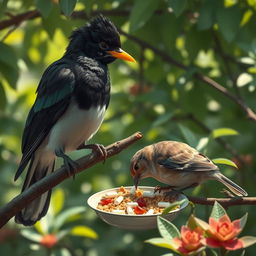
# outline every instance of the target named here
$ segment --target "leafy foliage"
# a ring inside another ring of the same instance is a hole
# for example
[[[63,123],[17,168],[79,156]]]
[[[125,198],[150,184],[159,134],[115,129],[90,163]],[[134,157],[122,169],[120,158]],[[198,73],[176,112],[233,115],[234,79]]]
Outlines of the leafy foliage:
[[[221,171],[245,188],[251,195],[254,191],[255,161],[255,122],[248,120],[244,109],[256,110],[255,94],[256,64],[256,37],[255,30],[256,2],[251,0],[238,1],[222,0],[170,0],[166,1],[154,0],[145,1],[141,0],[85,0],[38,0],[32,1],[2,0],[0,11],[0,176],[1,206],[9,201],[21,190],[22,178],[15,183],[11,182],[21,155],[20,148],[22,131],[27,114],[35,98],[35,91],[41,76],[47,66],[63,55],[72,29],[84,25],[88,18],[100,13],[109,17],[121,31],[128,33],[133,37],[122,36],[122,48],[135,57],[139,64],[129,64],[118,60],[109,66],[112,83],[112,97],[106,117],[99,131],[91,141],[106,145],[125,137],[138,130],[144,133],[144,138],[135,145],[102,165],[98,165],[72,179],[61,184],[52,200],[53,207],[49,215],[36,225],[31,237],[37,238],[37,234],[44,235],[59,230],[63,248],[53,254],[67,255],[74,254],[80,255],[82,251],[89,255],[105,256],[122,255],[162,255],[167,250],[147,245],[142,246],[144,240],[158,235],[156,230],[138,233],[113,228],[103,223],[84,204],[91,193],[107,188],[133,184],[129,174],[129,159],[138,149],[152,143],[163,140],[174,140],[183,141],[199,149],[212,159],[222,159]],[[35,244],[21,236],[25,231],[11,221],[6,228],[1,230],[0,243],[2,255],[34,255]],[[192,191],[188,189],[187,194],[215,197],[220,196],[220,185],[213,181]],[[244,104],[244,108],[229,97],[198,78],[199,74],[209,77],[223,86],[224,92],[228,92],[240,103]],[[244,229],[246,234],[255,234],[252,208],[248,206],[248,223]],[[26,13],[22,20],[10,26],[4,26],[13,16]],[[230,209],[232,216],[237,217],[244,215],[244,207]],[[206,216],[208,209],[197,205],[196,210],[199,217]],[[185,210],[174,222],[184,223],[187,215]],[[72,152],[71,156],[74,160],[88,152]],[[153,179],[146,179],[144,185],[158,185]],[[92,228],[98,235],[98,240],[93,232],[80,226]],[[44,251],[37,247],[37,255],[45,255]],[[254,253],[253,249],[248,248],[245,253]],[[238,166],[239,170],[233,169],[233,163]],[[82,234],[88,234],[89,238],[85,238]],[[250,243],[249,237],[245,242]]]

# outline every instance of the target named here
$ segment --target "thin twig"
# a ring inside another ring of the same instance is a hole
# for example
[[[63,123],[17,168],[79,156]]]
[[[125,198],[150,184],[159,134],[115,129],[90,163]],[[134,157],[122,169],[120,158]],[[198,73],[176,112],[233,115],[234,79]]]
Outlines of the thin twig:
[[[188,196],[188,199],[192,202],[196,204],[207,205],[213,205],[215,201],[216,201],[225,207],[241,205],[256,205],[256,197],[243,197],[225,198],[202,198],[198,197]]]
[[[67,171],[65,167],[61,167],[50,175],[40,180],[33,185],[22,193],[14,198],[10,202],[0,209],[0,228],[4,226],[7,222],[21,210],[32,201],[41,195],[45,192],[51,189],[64,180],[68,178],[73,174]],[[111,157],[119,153],[126,148],[138,140],[142,138],[142,133],[138,132],[120,141],[118,141],[106,147],[107,153],[107,158]],[[92,153],[79,159],[76,162],[78,166],[74,171],[75,175],[76,174],[90,167],[103,160],[104,160],[104,156]]]

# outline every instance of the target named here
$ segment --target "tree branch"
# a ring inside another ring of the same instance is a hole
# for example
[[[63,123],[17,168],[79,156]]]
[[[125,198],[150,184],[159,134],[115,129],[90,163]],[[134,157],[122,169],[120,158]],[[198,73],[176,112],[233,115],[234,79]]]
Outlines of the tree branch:
[[[14,198],[14,199],[0,209],[0,228],[4,226],[8,221],[33,200],[38,197],[45,192],[51,189],[64,180],[70,177],[71,173],[67,171],[65,167],[61,167],[50,175],[40,180],[22,193]],[[120,141],[118,141],[106,147],[107,153],[107,159],[119,153],[138,140],[142,138],[142,133],[138,132]],[[81,158],[76,161],[78,168],[74,170],[75,175],[76,174],[90,167],[103,160],[104,160],[102,155],[92,153],[88,155]]]
[[[256,205],[256,197],[243,197],[225,198],[202,198],[198,197],[188,196],[188,199],[192,202],[196,204],[207,205],[213,205],[215,201],[216,201],[225,207],[240,205]]]

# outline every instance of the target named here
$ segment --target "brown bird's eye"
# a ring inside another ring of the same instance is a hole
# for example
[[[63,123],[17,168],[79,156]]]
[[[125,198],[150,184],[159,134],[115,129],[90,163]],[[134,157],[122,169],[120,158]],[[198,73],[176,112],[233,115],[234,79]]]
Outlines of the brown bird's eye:
[[[109,48],[107,43],[103,41],[99,43],[100,48],[103,50],[105,50]]]
[[[134,165],[134,170],[138,171],[137,170],[139,169],[139,165],[137,164]]]

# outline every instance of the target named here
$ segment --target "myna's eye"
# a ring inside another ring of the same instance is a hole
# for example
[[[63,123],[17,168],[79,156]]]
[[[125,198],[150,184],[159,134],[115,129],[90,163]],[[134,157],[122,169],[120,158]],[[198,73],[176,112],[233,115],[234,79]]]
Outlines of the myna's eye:
[[[99,47],[103,50],[105,50],[109,48],[108,44],[105,42],[103,41],[99,43]]]

